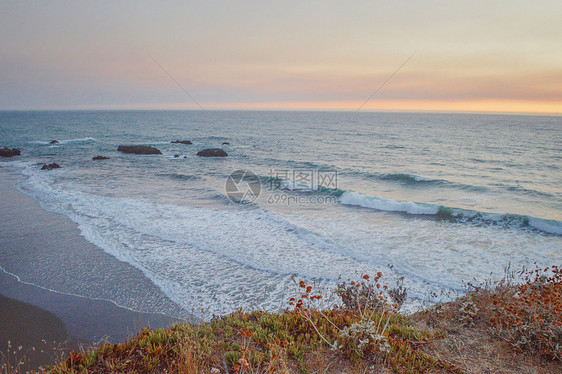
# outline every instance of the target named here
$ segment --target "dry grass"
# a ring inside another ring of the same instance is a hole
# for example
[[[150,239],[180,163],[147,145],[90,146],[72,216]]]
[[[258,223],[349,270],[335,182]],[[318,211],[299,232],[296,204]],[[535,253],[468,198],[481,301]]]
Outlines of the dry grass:
[[[455,364],[468,373],[562,373],[562,328],[562,275],[559,268],[555,266],[547,269],[536,269],[530,272],[522,271],[516,277],[511,273],[501,282],[493,286],[488,284],[476,286],[463,297],[412,316],[419,328],[438,329],[447,333],[446,337],[425,348],[437,356]],[[513,279],[523,277],[523,283],[515,284]]]
[[[69,358],[50,368],[48,373],[99,373],[122,372],[165,373],[463,373],[562,373],[562,360],[552,348],[561,342],[557,331],[548,330],[560,326],[560,273],[551,269],[527,279],[523,285],[501,284],[493,288],[477,288],[458,300],[440,305],[411,316],[404,316],[396,311],[402,292],[391,292],[380,285],[379,276],[341,284],[338,288],[343,305],[326,310],[316,307],[320,299],[303,281],[291,308],[282,313],[255,312],[245,313],[241,311],[199,325],[177,324],[165,330],[143,330],[138,336],[123,344],[101,346],[91,351],[71,354]],[[521,326],[520,322],[529,327],[524,330],[529,338],[529,344],[519,344]],[[535,320],[538,312],[542,321]]]
[[[494,315],[489,318],[491,324],[498,334],[506,339],[517,349],[521,351],[532,351],[557,360],[562,360],[562,271],[554,265],[551,269],[536,269],[532,272],[527,273],[525,277],[525,283],[516,287],[507,288],[503,287],[500,292],[496,292],[491,295],[493,307],[491,308]]]

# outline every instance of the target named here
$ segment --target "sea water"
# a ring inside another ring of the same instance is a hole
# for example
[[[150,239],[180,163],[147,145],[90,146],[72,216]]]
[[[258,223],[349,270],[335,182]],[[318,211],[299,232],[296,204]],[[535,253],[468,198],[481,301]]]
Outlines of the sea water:
[[[185,316],[193,313],[203,318],[227,313],[239,308],[279,310],[287,306],[288,297],[296,295],[295,281],[304,280],[330,291],[340,280],[381,271],[389,286],[402,277],[408,292],[407,311],[466,291],[467,283],[502,278],[506,267],[513,269],[562,263],[562,116],[348,112],[235,111],[52,111],[48,112],[0,112],[0,146],[20,147],[23,156],[0,160],[0,165],[22,175],[17,188],[36,199],[44,209],[64,215],[77,223],[83,237],[118,260],[138,269],[176,306],[154,300],[130,300],[127,295],[128,280],[113,276],[99,289],[87,288],[88,276],[62,270],[56,261],[42,261],[43,272],[32,271],[38,264],[19,265],[17,277],[60,292],[80,293],[89,298],[103,297],[131,309]],[[133,155],[116,152],[120,144],[151,145],[162,151],[163,155]],[[223,158],[203,158],[195,155],[204,148],[223,148],[230,156]],[[0,249],[0,266],[7,268],[19,258]],[[49,171],[40,170],[43,163],[59,163],[62,168]],[[173,140],[191,140],[193,145],[171,144]],[[225,186],[230,175],[239,191]],[[108,156],[110,160],[92,161],[95,155]]]

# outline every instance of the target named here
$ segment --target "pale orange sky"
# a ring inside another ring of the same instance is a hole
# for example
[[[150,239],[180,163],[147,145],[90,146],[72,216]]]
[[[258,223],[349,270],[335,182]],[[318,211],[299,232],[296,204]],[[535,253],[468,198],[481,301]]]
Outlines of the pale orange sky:
[[[562,2],[549,0],[540,2],[524,1],[360,1],[349,3],[324,0],[303,2],[233,1],[94,2],[90,4],[62,1],[42,2],[2,1],[0,8],[0,109],[53,109],[124,108],[178,109],[198,107],[150,57],[154,56],[204,107],[223,109],[302,109],[355,110],[413,53],[413,58],[364,106],[363,110],[400,110],[561,113],[562,102]]]

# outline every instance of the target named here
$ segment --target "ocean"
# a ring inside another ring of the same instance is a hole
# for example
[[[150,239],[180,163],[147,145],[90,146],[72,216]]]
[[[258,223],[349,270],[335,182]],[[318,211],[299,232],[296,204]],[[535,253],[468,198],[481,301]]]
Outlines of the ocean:
[[[204,319],[238,310],[266,309],[276,311],[286,307],[288,298],[297,294],[295,281],[304,280],[329,292],[341,280],[382,271],[389,286],[402,278],[408,291],[406,312],[463,294],[468,284],[503,278],[506,267],[515,270],[562,263],[562,116],[407,113],[270,111],[22,111],[0,113],[0,147],[20,147],[22,156],[0,160],[0,166],[21,176],[16,188],[38,201],[42,208],[65,216],[77,223],[82,236],[117,262],[136,268],[162,292],[130,297],[131,279],[83,256],[56,257],[56,253],[35,253],[31,262],[24,254],[0,248],[0,266],[24,281],[61,292],[109,300],[128,309],[184,317],[190,315]],[[161,150],[162,155],[135,155],[116,152],[121,144],[151,145]],[[205,148],[224,148],[228,158],[202,158],[195,154]],[[58,163],[62,168],[48,171],[39,170],[44,163]],[[90,273],[95,271],[104,284],[89,285]],[[191,140],[193,145],[171,144],[176,140]],[[108,160],[92,161],[96,155],[108,156]]]

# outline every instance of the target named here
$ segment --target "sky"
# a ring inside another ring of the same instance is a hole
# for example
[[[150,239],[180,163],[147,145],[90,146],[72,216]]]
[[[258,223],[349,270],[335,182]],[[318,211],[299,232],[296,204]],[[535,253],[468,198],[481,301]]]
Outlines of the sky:
[[[0,110],[87,109],[185,109],[203,107],[207,109],[280,109],[450,111],[562,113],[562,0],[514,0],[344,1],[248,1],[103,1],[19,1],[1,0],[0,5]]]

